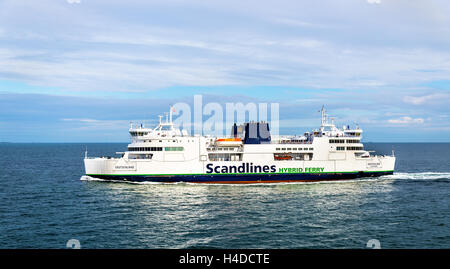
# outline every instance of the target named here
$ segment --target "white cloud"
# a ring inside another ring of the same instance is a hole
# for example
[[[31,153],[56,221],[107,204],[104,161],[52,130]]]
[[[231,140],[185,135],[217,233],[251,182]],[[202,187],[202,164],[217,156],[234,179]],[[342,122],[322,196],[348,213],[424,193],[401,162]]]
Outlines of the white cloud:
[[[435,101],[437,100],[444,101],[448,102],[450,98],[450,95],[446,94],[431,94],[429,95],[421,96],[417,97],[411,96],[405,96],[403,100],[406,103],[417,105],[423,104],[430,101]]]
[[[419,43],[429,39],[431,44],[448,44],[440,38],[448,36],[438,28],[431,28],[421,22],[420,26],[400,16],[406,23],[400,23],[382,14],[372,14],[365,11],[375,12],[372,8],[358,9],[361,5],[345,4],[345,13],[324,14],[317,4],[302,4],[296,7],[295,2],[286,1],[277,9],[273,9],[271,4],[260,5],[253,1],[244,5],[254,4],[257,11],[227,7],[215,14],[223,6],[207,1],[194,1],[197,6],[181,17],[168,11],[167,18],[177,18],[173,23],[151,16],[130,21],[125,13],[117,12],[124,4],[120,1],[113,1],[108,7],[93,4],[92,9],[72,9],[50,4],[38,12],[46,15],[36,17],[13,5],[0,8],[8,16],[0,17],[0,35],[13,40],[0,43],[0,75],[22,79],[71,91],[126,91],[139,92],[178,85],[189,86],[240,85],[284,85],[308,88],[333,88],[377,90],[381,88],[412,88],[422,83],[448,78],[450,74],[450,51]],[[157,13],[159,5],[133,0],[127,8]],[[43,51],[35,56],[25,52],[30,49],[30,41]],[[14,23],[14,17],[23,17],[27,21],[22,25]],[[201,12],[206,4],[211,14],[204,18]],[[405,97],[405,103],[420,102],[419,99]],[[172,7],[174,11],[184,6],[181,1]],[[378,28],[382,29],[389,24],[389,31],[376,32]],[[425,35],[435,32],[439,34],[437,39]],[[2,57],[5,50],[12,51],[10,56]],[[80,4],[81,0],[67,0],[67,2]],[[376,21],[377,28],[372,28],[371,19]],[[208,27],[204,25],[203,19],[208,19]],[[407,92],[410,97],[418,93]],[[416,36],[426,36],[419,41]],[[436,70],[428,73],[420,70]],[[382,1],[370,0],[375,4]],[[229,20],[230,14],[235,20]]]
[[[424,123],[424,119],[422,118],[413,118],[406,116],[404,117],[403,117],[395,119],[389,119],[388,122],[394,124],[420,124]]]
[[[80,4],[81,2],[81,0],[68,0],[66,1],[70,4]]]
[[[292,27],[309,28],[320,28],[318,29],[327,28],[336,28],[336,25],[326,24],[313,23],[295,19],[283,18],[276,18],[278,19],[273,19],[272,22],[278,24],[287,25]]]
[[[103,130],[101,129],[110,130],[116,130],[125,129],[129,126],[130,122],[126,120],[101,120],[86,118],[64,118],[60,120],[66,122],[71,122],[71,128],[74,130],[91,130],[98,129]]]
[[[368,0],[366,1],[370,4],[381,4],[381,0]]]
[[[75,121],[89,123],[95,123],[100,122],[100,120],[92,119],[85,118],[83,119],[66,118],[62,119],[64,121]]]

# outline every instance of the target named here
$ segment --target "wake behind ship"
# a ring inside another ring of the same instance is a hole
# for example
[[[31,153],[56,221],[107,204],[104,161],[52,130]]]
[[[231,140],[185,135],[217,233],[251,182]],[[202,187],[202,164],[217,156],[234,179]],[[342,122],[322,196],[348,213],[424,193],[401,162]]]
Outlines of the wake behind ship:
[[[264,122],[251,122],[232,126],[231,137],[223,138],[197,135],[193,136],[175,126],[172,120],[172,107],[164,122],[160,119],[157,128],[146,128],[142,125],[136,127],[130,126],[131,143],[126,152],[122,152],[120,158],[104,157],[85,157],[84,162],[87,176],[106,180],[143,182],[145,181],[170,183],[179,182],[212,183],[260,183],[301,182],[352,179],[394,174],[395,157],[374,155],[365,150],[361,140],[363,131],[357,126],[353,129],[348,126],[337,128],[332,120],[331,124],[324,108],[320,111],[322,116],[320,129],[305,133],[303,136],[271,136],[268,123]]]

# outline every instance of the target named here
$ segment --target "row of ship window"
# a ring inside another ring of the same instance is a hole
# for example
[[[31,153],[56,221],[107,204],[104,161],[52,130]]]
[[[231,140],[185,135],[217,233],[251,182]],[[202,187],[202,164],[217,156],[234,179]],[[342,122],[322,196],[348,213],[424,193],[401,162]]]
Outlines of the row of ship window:
[[[152,159],[153,155],[154,154],[130,154],[128,157],[128,159]]]
[[[329,143],[361,143],[360,140],[352,139],[345,140],[335,139],[331,139],[330,138]]]
[[[164,151],[182,151],[185,149],[182,147],[146,147],[130,147],[129,146],[128,151],[163,151],[164,148]]]
[[[236,153],[237,154],[227,153],[209,153],[208,156],[209,161],[242,161],[242,154]]]
[[[347,148],[347,150],[363,150],[363,147],[339,147],[340,146],[336,147],[336,150],[339,151],[343,151]]]
[[[308,148],[310,149],[306,148],[276,148],[277,151],[281,150],[284,151],[288,150],[288,151],[292,150],[296,151],[294,150],[313,150],[313,148]]]

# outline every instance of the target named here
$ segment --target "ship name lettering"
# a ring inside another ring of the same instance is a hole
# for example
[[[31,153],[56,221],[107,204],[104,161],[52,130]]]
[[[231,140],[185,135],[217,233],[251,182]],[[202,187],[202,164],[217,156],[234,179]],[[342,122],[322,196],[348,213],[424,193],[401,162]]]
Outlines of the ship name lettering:
[[[216,174],[223,173],[273,173],[277,172],[276,165],[255,165],[252,163],[242,163],[241,165],[235,166],[237,165],[232,165],[214,166],[214,164],[210,163],[206,165],[206,173],[218,173]]]
[[[279,173],[321,173],[324,171],[324,167],[308,167],[304,168],[279,168]]]
[[[134,169],[134,166],[115,166],[115,169]]]

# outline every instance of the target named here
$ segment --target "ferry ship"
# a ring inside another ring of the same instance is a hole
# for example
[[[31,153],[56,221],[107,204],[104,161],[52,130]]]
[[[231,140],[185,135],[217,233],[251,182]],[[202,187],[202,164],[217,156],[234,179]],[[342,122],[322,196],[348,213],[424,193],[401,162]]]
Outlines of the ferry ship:
[[[126,152],[118,152],[122,157],[88,157],[86,152],[84,160],[86,176],[106,180],[140,182],[148,181],[170,183],[181,182],[204,183],[260,183],[305,182],[354,179],[394,174],[395,156],[375,155],[365,150],[361,140],[363,131],[357,126],[353,128],[346,126],[338,128],[326,113],[325,108],[321,109],[321,123],[320,128],[299,136],[271,136],[268,122],[248,122],[240,125],[234,124],[229,137],[213,137],[205,135],[191,135],[185,130],[181,130],[175,126],[172,120],[172,106],[163,121],[161,115],[156,128],[147,128],[141,124],[136,127],[130,125],[131,142]]]

